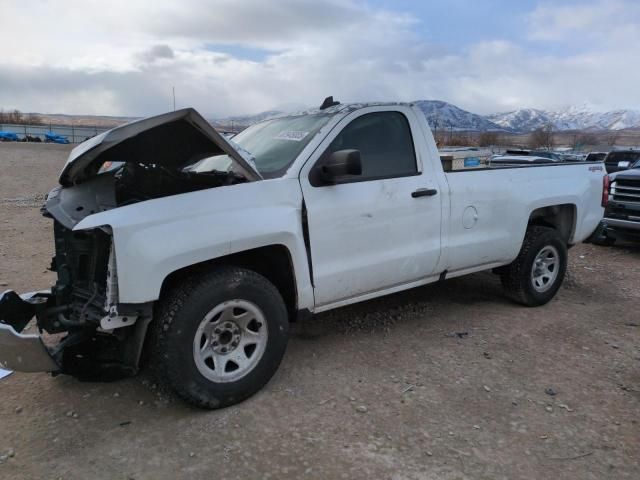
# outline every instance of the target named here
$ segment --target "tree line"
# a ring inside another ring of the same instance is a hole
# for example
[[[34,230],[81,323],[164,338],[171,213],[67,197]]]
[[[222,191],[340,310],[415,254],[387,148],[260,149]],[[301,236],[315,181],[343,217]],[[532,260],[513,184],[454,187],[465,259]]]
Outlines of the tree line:
[[[42,125],[43,121],[39,115],[31,113],[24,113],[17,110],[3,111],[5,110],[0,109],[0,124],[14,124],[37,125]]]
[[[477,146],[481,147],[502,146],[513,146],[517,143],[532,149],[551,149],[558,145],[558,137],[559,133],[552,124],[536,128],[525,137],[517,139],[511,134],[495,131],[472,132],[434,131],[436,141],[439,146]],[[583,131],[574,133],[568,143],[566,136],[571,134],[563,131],[564,137],[562,144],[570,143],[573,148],[581,148],[587,146],[605,145],[614,146],[620,138],[620,133],[616,131],[600,132]]]

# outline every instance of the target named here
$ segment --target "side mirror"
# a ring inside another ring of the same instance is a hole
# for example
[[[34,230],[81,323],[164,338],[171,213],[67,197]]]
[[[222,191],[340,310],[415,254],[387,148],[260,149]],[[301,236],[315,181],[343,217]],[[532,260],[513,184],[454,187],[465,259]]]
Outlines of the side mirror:
[[[361,155],[359,150],[350,149],[333,152],[325,163],[320,166],[320,173],[322,180],[329,183],[333,183],[338,178],[347,175],[361,175],[362,173]]]

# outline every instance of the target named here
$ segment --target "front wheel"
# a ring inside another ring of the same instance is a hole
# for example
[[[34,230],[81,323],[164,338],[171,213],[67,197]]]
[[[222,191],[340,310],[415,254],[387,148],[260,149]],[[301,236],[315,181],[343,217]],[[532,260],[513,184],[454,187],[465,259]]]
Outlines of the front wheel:
[[[162,381],[188,402],[203,408],[220,408],[240,402],[260,390],[276,372],[286,349],[289,323],[286,306],[278,290],[264,277],[250,270],[232,267],[225,267],[209,274],[191,278],[170,292],[159,304],[151,359]]]
[[[556,231],[552,228],[540,226],[530,226],[527,230],[520,253],[516,259],[502,271],[501,278],[503,286],[507,294],[515,301],[527,306],[539,306],[547,303],[554,297],[561,285],[566,272],[568,258],[566,245]]]

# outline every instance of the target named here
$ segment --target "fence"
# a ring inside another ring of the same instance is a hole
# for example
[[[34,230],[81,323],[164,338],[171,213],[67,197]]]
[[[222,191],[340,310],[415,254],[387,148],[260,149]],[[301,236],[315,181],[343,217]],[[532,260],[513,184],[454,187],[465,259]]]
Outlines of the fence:
[[[34,125],[12,124],[4,124],[0,123],[0,131],[6,131],[14,133],[21,139],[24,139],[26,136],[37,137],[44,141],[44,134],[50,132],[67,137],[71,143],[79,143],[98,134],[108,130],[114,127],[83,126],[65,125]]]

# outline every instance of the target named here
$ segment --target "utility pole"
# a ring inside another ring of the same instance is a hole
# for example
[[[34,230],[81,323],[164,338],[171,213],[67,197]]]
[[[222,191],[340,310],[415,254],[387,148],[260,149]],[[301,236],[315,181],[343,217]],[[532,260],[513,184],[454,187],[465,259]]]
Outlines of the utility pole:
[[[430,120],[434,127],[434,138],[437,143],[437,138],[438,122],[438,118],[435,116],[431,116]]]
[[[175,86],[172,86],[173,105],[173,111],[177,110],[176,109],[175,91]]]

